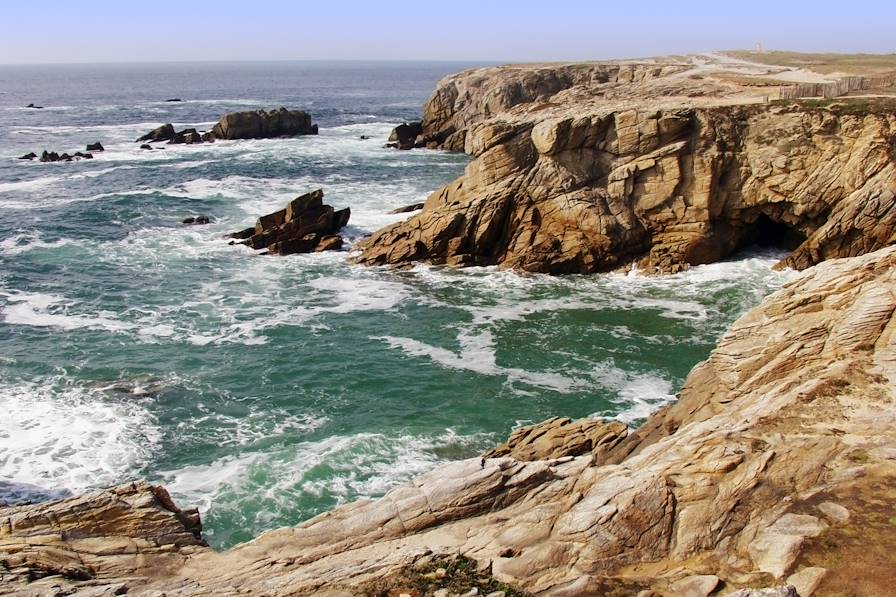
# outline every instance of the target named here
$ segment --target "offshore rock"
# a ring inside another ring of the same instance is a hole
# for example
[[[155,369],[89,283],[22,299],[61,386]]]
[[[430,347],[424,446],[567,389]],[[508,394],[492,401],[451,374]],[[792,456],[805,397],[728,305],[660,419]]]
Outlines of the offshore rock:
[[[235,239],[241,239],[240,243],[257,250],[266,250],[267,253],[285,255],[297,253],[306,253],[341,249],[343,242],[342,238],[336,233],[347,224],[351,214],[349,208],[336,211],[331,206],[323,204],[323,190],[317,190],[293,199],[285,208],[259,218],[255,226],[229,235]]]
[[[262,110],[231,113],[221,118],[211,131],[213,137],[219,139],[246,139],[284,137],[304,135],[315,135],[319,132],[317,125],[312,124],[310,114],[300,110],[287,110],[284,106],[275,110],[267,111]]]
[[[744,595],[794,595],[793,588],[757,590],[796,582],[832,593],[859,575],[872,594],[888,594],[892,581],[885,568],[862,562],[864,554],[891,540],[896,467],[896,247],[856,257],[817,264],[737,321],[707,359],[690,373],[676,403],[655,414],[635,433],[598,434],[614,438],[599,455],[581,439],[603,429],[595,420],[576,423],[561,419],[517,432],[501,457],[469,459],[445,465],[387,493],[382,499],[350,503],[291,528],[272,531],[220,554],[203,548],[174,510],[148,497],[107,517],[108,502],[119,503],[121,489],[27,508],[29,524],[23,524],[21,510],[0,509],[1,593],[34,587],[27,579],[60,573],[75,588],[86,588],[80,578],[127,583],[129,594],[204,595],[209,594],[350,595],[439,554],[463,554],[498,581],[531,593],[556,595],[647,594],[671,595],[746,588]],[[522,462],[511,454],[538,456],[568,452],[580,454]],[[810,563],[826,557],[825,573]],[[836,502],[850,514],[823,505]],[[45,525],[47,532],[33,533],[34,525]]]
[[[174,138],[176,134],[176,132],[172,124],[168,123],[161,126],[153,130],[137,139],[136,142],[140,143],[147,142],[153,142],[168,141]]]
[[[473,158],[463,176],[429,196],[421,213],[381,230],[360,244],[360,262],[376,265],[415,262],[460,265],[493,265],[545,273],[586,273],[611,270],[636,262],[647,272],[672,273],[693,265],[717,261],[756,241],[794,250],[781,264],[802,270],[827,258],[857,256],[896,242],[896,103],[891,99],[841,99],[825,102],[768,102],[754,90],[720,78],[683,76],[696,64],[668,62],[517,66],[473,70],[444,79],[425,107],[420,142],[470,154]]]
[[[86,151],[91,152],[89,151],[102,152],[104,151],[104,147],[103,146],[100,142],[96,142],[96,143],[87,144],[86,149]]]

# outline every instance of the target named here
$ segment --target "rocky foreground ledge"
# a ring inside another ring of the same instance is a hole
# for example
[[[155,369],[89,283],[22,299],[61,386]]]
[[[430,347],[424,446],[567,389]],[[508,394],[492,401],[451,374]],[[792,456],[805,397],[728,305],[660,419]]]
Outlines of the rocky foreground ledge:
[[[644,271],[675,272],[690,265],[715,262],[756,241],[796,250],[782,264],[801,270],[829,258],[861,255],[896,242],[896,98],[891,90],[829,100],[779,100],[782,68],[706,56],[628,62],[517,66],[478,69],[445,78],[425,106],[422,124],[395,131],[399,145],[464,151],[474,158],[463,176],[429,196],[421,213],[380,231],[361,244],[361,263],[401,265],[417,261],[456,265],[495,265],[545,273],[587,273],[611,270],[636,262]],[[815,81],[821,74],[787,71],[788,81],[799,75]]]
[[[634,433],[614,422],[556,420],[514,433],[509,443],[485,457],[451,463],[395,489],[379,500],[350,503],[292,528],[273,531],[219,554],[201,544],[195,514],[175,508],[162,489],[139,483],[56,503],[0,509],[0,593],[48,594],[259,595],[435,594],[445,570],[478,568],[473,576],[526,594],[680,596],[728,595],[743,588],[792,586],[776,595],[889,595],[896,578],[896,394],[896,247],[859,257],[831,260],[812,268],[737,321],[708,358],[690,373],[676,403],[656,414]],[[467,564],[428,569],[461,556]]]

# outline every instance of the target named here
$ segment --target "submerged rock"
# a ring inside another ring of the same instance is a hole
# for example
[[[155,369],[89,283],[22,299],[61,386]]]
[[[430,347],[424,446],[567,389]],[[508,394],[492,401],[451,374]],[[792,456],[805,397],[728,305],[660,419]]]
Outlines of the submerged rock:
[[[250,228],[231,234],[231,238],[242,239],[240,243],[257,250],[264,250],[268,253],[286,255],[296,253],[305,253],[341,249],[343,239],[336,233],[348,223],[351,211],[347,208],[336,211],[330,206],[323,204],[323,190],[317,190],[293,199],[285,208],[259,218],[254,228]]]
[[[43,109],[43,106],[36,105],[33,103],[29,103],[26,107],[25,105],[26,108],[35,109]]]
[[[166,99],[165,102],[173,103],[174,102],[182,102],[183,100],[179,98],[173,98],[169,99]]]
[[[153,147],[149,144],[141,144],[139,148],[143,150],[153,150]]]
[[[315,135],[319,132],[317,125],[313,124],[309,114],[301,110],[289,110],[284,107],[268,111],[262,110],[238,112],[225,115],[213,128],[210,134],[216,139],[247,139],[285,137],[305,135]]]
[[[193,216],[185,218],[181,221],[182,224],[191,225],[203,225],[210,224],[212,220],[209,216],[205,215],[200,215],[198,216]]]
[[[33,151],[29,153],[19,157],[18,159],[23,160],[32,160],[38,157]]]

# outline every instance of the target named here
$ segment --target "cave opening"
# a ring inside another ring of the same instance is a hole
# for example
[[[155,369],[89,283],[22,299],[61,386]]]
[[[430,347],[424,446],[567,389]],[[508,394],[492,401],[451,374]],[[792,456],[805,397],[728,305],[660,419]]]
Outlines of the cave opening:
[[[740,244],[740,248],[753,247],[765,249],[776,249],[791,252],[801,245],[806,239],[805,235],[798,230],[784,223],[773,220],[765,214],[760,214],[756,221],[749,226]]]

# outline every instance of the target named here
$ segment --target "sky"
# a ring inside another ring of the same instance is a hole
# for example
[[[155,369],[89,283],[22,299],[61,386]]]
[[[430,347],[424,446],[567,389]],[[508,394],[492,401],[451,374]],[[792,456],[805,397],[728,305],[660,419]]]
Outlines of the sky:
[[[371,59],[384,60],[436,60],[506,62],[604,59],[704,52],[725,49],[753,49],[759,41],[767,49],[883,53],[896,52],[896,1],[757,0],[745,3],[734,0],[695,1],[618,0],[614,2],[551,0],[466,0],[369,2],[336,0],[308,2],[280,0],[60,0],[5,0],[0,13],[0,64],[238,60]]]

